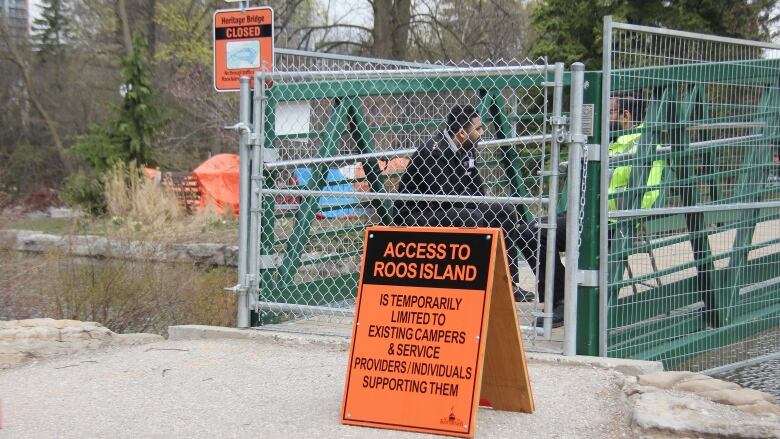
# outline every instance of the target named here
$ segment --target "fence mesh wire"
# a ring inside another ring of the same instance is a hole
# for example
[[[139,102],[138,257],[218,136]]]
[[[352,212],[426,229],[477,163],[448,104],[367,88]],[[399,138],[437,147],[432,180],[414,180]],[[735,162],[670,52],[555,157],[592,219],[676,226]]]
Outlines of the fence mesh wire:
[[[704,370],[777,351],[777,333],[780,320],[780,186],[778,178],[778,129],[780,125],[780,50],[775,46],[685,34],[613,24],[610,51],[610,115],[608,305],[607,356],[662,360],[669,369]]]
[[[349,333],[362,251],[364,228],[370,224],[471,227],[503,227],[511,237],[510,257],[516,288],[536,294],[540,231],[531,223],[546,212],[542,201],[547,184],[538,171],[549,164],[548,93],[544,84],[551,76],[544,59],[442,64],[380,64],[359,60],[328,60],[290,53],[277,55],[265,107],[265,147],[277,155],[254,180],[261,182],[258,254],[268,262],[260,270],[259,324],[286,324],[308,332]],[[473,106],[485,130],[470,123],[450,135],[445,121],[455,106]],[[522,325],[535,325],[534,311],[540,310],[539,295],[529,294],[517,305]],[[468,145],[481,135],[474,149]],[[424,198],[432,195],[446,197],[437,199]]]

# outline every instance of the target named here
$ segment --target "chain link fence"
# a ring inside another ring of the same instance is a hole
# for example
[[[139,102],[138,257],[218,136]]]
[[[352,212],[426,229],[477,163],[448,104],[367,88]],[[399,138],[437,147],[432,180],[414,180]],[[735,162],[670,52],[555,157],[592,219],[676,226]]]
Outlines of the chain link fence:
[[[541,233],[535,222],[547,215],[548,191],[557,173],[550,173],[552,136],[549,132],[553,69],[544,59],[435,64],[396,62],[337,56],[330,59],[288,49],[277,54],[274,69],[258,78],[261,92],[254,95],[255,131],[251,140],[264,148],[256,148],[252,168],[253,196],[251,229],[257,232],[249,259],[249,276],[256,274],[257,291],[250,290],[250,305],[256,310],[254,325],[274,325],[307,332],[349,334],[358,280],[364,228],[372,224],[465,227],[503,227],[507,237],[520,322],[530,339],[543,332],[536,328],[542,296],[537,290]],[[466,114],[465,125],[452,115]],[[480,117],[481,127],[475,124],[470,112]]]
[[[780,46],[769,44],[608,22],[605,26],[605,60],[604,117],[608,117],[607,131],[603,133],[602,156],[609,155],[609,167],[602,172],[602,227],[609,229],[600,255],[609,270],[600,290],[607,291],[605,355],[664,361],[666,368],[701,371],[778,351],[777,337],[780,315],[780,192],[778,159],[780,118]]]

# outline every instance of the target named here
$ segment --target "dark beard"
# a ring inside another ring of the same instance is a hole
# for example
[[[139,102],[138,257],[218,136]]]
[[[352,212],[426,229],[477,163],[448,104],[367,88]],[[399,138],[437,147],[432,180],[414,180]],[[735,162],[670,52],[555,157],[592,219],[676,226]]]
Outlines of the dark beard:
[[[474,142],[470,140],[472,139],[467,139],[461,144],[461,148],[467,151],[471,150],[476,148],[479,142],[480,141]]]
[[[610,121],[609,124],[609,128],[610,132],[613,132],[621,130],[621,126],[619,121]]]

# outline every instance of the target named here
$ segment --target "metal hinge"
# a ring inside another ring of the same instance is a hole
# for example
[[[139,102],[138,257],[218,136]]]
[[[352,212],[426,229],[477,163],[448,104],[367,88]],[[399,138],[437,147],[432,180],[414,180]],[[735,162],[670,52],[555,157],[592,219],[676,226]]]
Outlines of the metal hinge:
[[[567,142],[565,143],[580,143],[584,144],[587,140],[587,136],[583,134],[573,134],[569,133],[567,137]]]
[[[601,145],[597,144],[587,144],[587,155],[586,159],[589,161],[601,161]]]
[[[535,227],[541,229],[546,229],[548,230],[553,229],[557,229],[557,224],[554,222],[550,223],[546,223],[536,222]]]
[[[567,125],[568,121],[568,117],[564,116],[551,116],[549,119],[551,125],[556,126],[562,126]]]
[[[232,293],[237,294],[247,291],[247,287],[246,287],[239,283],[231,287],[228,287],[224,288],[224,290]]]
[[[549,118],[549,119],[556,142],[560,143],[565,143],[568,136],[568,132],[566,128],[568,124],[568,118],[565,116],[553,116]]]
[[[599,287],[599,270],[579,270],[577,273],[577,283],[582,286],[587,287]]]
[[[236,130],[240,132],[247,133],[252,133],[251,126],[243,122],[240,122],[230,126],[224,126],[223,129],[226,130]]]

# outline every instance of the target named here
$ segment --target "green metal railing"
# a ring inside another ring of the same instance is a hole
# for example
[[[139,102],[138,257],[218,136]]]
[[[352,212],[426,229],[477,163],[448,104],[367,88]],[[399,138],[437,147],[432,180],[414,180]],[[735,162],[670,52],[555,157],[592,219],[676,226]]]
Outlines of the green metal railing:
[[[780,329],[780,129],[780,52],[771,45],[657,30],[608,22],[605,32],[605,70],[585,73],[584,103],[593,105],[593,128],[589,134],[579,266],[582,281],[577,292],[576,353],[663,361],[668,368],[703,370],[730,361],[718,349],[735,347]],[[267,306],[253,316],[254,325],[310,316],[309,310],[348,316],[357,285],[364,226],[392,223],[393,197],[365,199],[354,195],[330,204],[341,195],[321,195],[344,185],[365,187],[370,193],[392,195],[400,175],[382,169],[394,155],[361,159],[365,175],[331,178],[336,161],[305,164],[305,160],[415,149],[443,125],[444,109],[453,102],[474,104],[489,130],[488,140],[527,137],[526,143],[501,144],[479,158],[492,196],[543,198],[548,182],[537,171],[548,169],[550,149],[546,143],[548,73],[482,76],[465,72],[459,75],[356,79],[345,70],[342,77],[325,80],[298,78],[276,81],[265,91],[264,151],[310,172],[306,183],[293,180],[295,167],[265,167],[255,180],[264,190],[259,211],[259,301]],[[642,106],[638,126],[609,129],[609,99],[631,91]],[[309,126],[294,132],[277,132],[288,105],[302,102],[310,105]],[[609,143],[625,134],[638,134],[635,151],[609,158]],[[608,191],[611,171],[630,165],[629,187],[613,194]],[[665,161],[660,185],[648,187],[648,175],[654,161]],[[542,205],[516,204],[525,221],[543,215]],[[646,192],[657,190],[659,195],[652,207],[641,204]],[[561,184],[559,211],[566,207],[567,188]],[[323,220],[317,218],[346,210],[353,213]],[[607,207],[611,199],[621,207],[611,212]]]
[[[602,119],[601,129],[594,132],[593,143],[601,143],[601,157],[606,158],[608,144],[621,134],[639,133],[636,152],[609,160],[609,169],[601,170],[608,160],[592,161],[586,194],[585,223],[580,269],[602,270],[599,289],[592,286],[580,287],[578,353],[663,361],[666,367],[702,370],[720,365],[719,349],[763,337],[766,332],[780,328],[780,186],[776,182],[780,169],[777,159],[780,122],[780,60],[775,55],[778,47],[608,22],[605,28],[605,78],[598,72],[591,73],[592,83],[605,84],[603,90],[591,89],[585,102],[594,104]],[[605,104],[628,91],[644,108],[641,126],[600,136],[608,125]],[[612,193],[606,192],[614,168],[631,165],[629,188]],[[661,159],[665,163],[661,185],[649,187],[646,181],[653,162]],[[660,190],[654,206],[642,208],[642,198],[649,190]],[[606,199],[619,201],[620,210],[608,212]]]

